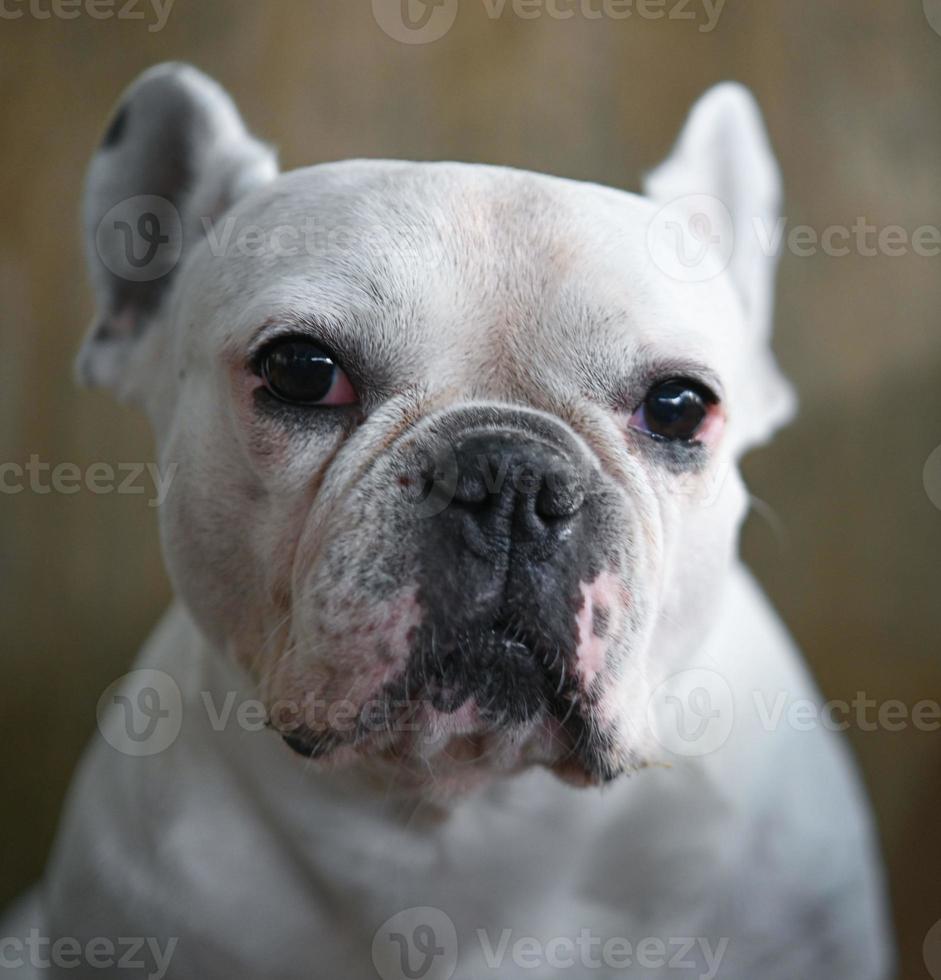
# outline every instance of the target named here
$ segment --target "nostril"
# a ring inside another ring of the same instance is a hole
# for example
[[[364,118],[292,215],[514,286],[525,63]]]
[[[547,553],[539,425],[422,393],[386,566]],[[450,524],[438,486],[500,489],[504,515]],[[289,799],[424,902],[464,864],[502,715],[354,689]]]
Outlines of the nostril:
[[[452,478],[447,488],[447,504],[440,512],[452,515],[440,525],[459,532],[464,543],[471,551],[488,558],[506,553],[513,545],[521,545],[546,556],[568,537],[567,524],[582,508],[586,500],[587,474],[582,472],[580,461],[556,446],[515,431],[474,432],[453,446]]]
[[[573,471],[562,473],[551,471],[546,474],[544,482],[535,498],[535,511],[540,518],[548,521],[572,517],[580,510],[585,501],[585,491],[581,481]]]
[[[465,509],[474,512],[479,512],[491,508],[504,495],[507,460],[502,454],[478,453],[471,459],[463,459],[454,491],[454,501]]]

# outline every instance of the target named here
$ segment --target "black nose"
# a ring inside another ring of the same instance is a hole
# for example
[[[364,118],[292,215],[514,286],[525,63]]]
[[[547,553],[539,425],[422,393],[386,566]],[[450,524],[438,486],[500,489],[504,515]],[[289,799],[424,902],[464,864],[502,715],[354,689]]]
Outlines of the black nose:
[[[468,435],[456,445],[457,481],[449,512],[458,518],[466,545],[480,556],[491,559],[514,548],[526,549],[533,557],[547,557],[571,532],[572,525],[585,501],[585,476],[579,466],[563,451],[518,431],[489,431]]]

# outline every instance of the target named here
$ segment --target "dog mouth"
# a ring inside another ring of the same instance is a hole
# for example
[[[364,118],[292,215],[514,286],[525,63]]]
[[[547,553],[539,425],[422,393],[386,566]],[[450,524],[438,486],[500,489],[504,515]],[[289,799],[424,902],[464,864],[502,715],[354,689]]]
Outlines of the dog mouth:
[[[452,763],[512,773],[532,765],[543,765],[564,781],[580,786],[605,785],[625,771],[614,734],[598,721],[597,693],[581,689],[569,655],[507,617],[499,616],[488,626],[458,631],[448,637],[422,636],[404,671],[380,691],[342,731],[335,725],[305,723],[279,733],[287,746],[305,759],[327,763],[337,759],[383,760],[400,768],[416,761],[431,769]]]
[[[459,631],[442,645],[433,635],[426,638],[413,662],[413,669],[402,678],[399,692],[409,698],[426,698],[434,710],[445,715],[453,715],[469,702],[473,703],[482,723],[497,728],[524,725],[536,718],[539,714],[560,706],[566,684],[564,664],[558,650],[551,654],[536,639],[506,617],[500,617],[487,627]]]

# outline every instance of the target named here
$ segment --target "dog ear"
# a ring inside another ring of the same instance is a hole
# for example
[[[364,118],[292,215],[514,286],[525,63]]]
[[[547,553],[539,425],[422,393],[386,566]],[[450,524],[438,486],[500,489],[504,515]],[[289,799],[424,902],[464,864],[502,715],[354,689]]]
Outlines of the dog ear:
[[[138,352],[152,343],[175,278],[188,249],[205,235],[206,227],[244,194],[274,178],[278,170],[274,153],[249,134],[233,102],[218,84],[189,65],[170,63],[156,66],[139,77],[123,95],[88,171],[83,209],[85,246],[98,309],[77,360],[77,374],[84,383],[114,388],[120,395],[133,396]]]
[[[671,156],[647,177],[643,189],[654,202],[682,211],[686,200],[698,211],[703,201],[710,202],[729,220],[727,230],[712,226],[711,231],[730,231],[727,251],[728,273],[742,304],[754,349],[750,353],[758,384],[751,386],[754,404],[744,442],[750,445],[764,441],[793,415],[795,401],[792,388],[783,378],[770,351],[777,250],[765,246],[775,239],[776,224],[779,220],[782,194],[780,172],[757,104],[751,93],[741,84],[726,82],[713,87],[695,103]],[[694,221],[692,210],[686,216],[687,223]]]

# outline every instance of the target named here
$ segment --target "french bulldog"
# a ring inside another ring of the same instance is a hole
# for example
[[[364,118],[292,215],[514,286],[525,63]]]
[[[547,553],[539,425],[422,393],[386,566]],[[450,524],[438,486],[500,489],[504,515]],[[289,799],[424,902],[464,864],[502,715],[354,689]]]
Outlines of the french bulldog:
[[[251,136],[227,93],[194,68],[173,63],[150,69],[125,92],[89,168],[83,220],[98,311],[78,360],[79,377],[143,409],[152,422],[161,469],[174,475],[159,515],[167,566],[178,599],[126,677],[102,699],[98,733],[75,778],[46,876],[6,922],[4,956],[25,975],[238,978],[722,977],[737,980],[885,978],[892,961],[881,871],[866,801],[843,743],[824,725],[791,725],[768,706],[820,700],[791,641],[737,556],[737,534],[749,503],[737,462],[790,418],[795,400],[769,349],[775,257],[761,247],[756,222],[773,225],[781,202],[779,172],[754,98],[731,82],[712,89],[695,106],[672,155],[646,178],[643,195],[494,166],[357,160],[279,174],[274,151]]]

